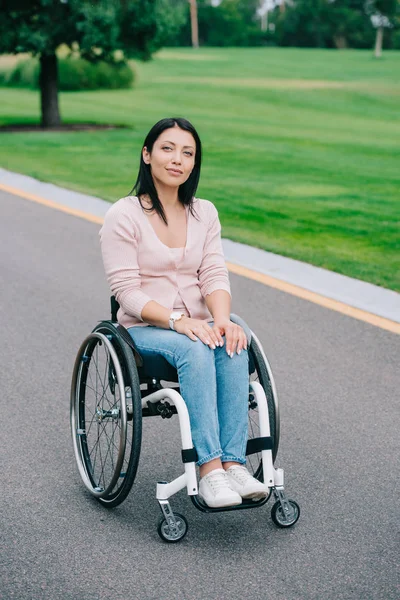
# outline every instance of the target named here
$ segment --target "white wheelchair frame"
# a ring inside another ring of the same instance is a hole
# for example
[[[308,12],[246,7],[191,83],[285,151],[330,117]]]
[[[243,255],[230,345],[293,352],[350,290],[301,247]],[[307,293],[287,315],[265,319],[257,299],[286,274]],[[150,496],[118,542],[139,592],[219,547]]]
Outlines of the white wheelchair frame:
[[[198,484],[195,463],[191,461],[184,463],[184,473],[170,482],[158,482],[156,489],[156,498],[159,504],[171,538],[165,541],[174,541],[184,537],[170,505],[169,499],[175,494],[186,487],[188,496],[195,498],[198,494]],[[287,499],[284,489],[284,469],[274,467],[271,449],[261,449],[263,477],[262,481],[275,495],[277,502],[276,508],[273,512],[273,520],[278,526],[286,527],[292,526],[299,518],[299,508],[297,504]],[[170,388],[163,388],[152,393],[142,399],[142,407],[147,408],[149,403],[168,400],[175,405],[179,420],[182,450],[192,452],[193,446],[189,414],[184,398],[175,390]],[[254,394],[259,410],[259,425],[261,438],[270,438],[271,434],[267,399],[262,385],[258,382],[250,382],[248,391]],[[268,498],[260,501],[247,503],[233,507],[218,509],[211,509],[202,503],[194,502],[196,507],[205,512],[218,512],[222,510],[234,510],[259,506],[265,503]],[[277,406],[277,396],[276,389],[268,361],[262,350],[263,357],[269,373]],[[280,516],[276,523],[274,513],[280,507]],[[251,336],[256,339],[258,345],[261,350],[261,345],[252,331]]]

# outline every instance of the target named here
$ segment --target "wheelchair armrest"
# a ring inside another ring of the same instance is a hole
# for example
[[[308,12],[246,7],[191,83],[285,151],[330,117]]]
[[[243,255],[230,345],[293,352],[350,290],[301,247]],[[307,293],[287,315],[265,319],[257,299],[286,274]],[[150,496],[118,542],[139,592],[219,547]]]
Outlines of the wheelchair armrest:
[[[116,296],[112,296],[110,297],[111,313],[111,321],[113,322],[117,322],[117,313],[120,307],[119,303],[118,302],[115,297]]]
[[[252,339],[251,330],[247,324],[242,318],[237,315],[233,313],[230,314],[230,319],[233,323],[237,324],[242,327],[246,334],[248,344],[250,344]]]

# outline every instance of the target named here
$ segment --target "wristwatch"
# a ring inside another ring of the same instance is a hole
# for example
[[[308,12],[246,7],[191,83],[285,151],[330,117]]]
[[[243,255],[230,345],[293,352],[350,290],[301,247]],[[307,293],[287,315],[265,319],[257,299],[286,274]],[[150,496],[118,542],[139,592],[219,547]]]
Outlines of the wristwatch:
[[[169,325],[170,329],[175,330],[175,325],[174,327],[175,322],[181,319],[184,315],[184,313],[178,312],[173,312],[170,314],[169,321]]]

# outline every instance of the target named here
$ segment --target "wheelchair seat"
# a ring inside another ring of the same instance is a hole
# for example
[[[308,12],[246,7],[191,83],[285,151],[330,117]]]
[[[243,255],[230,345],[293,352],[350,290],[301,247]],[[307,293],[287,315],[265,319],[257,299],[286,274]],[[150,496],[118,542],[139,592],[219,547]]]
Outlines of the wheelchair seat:
[[[165,359],[160,355],[150,357],[146,357],[142,367],[138,367],[138,372],[140,380],[152,380],[173,382],[178,383],[178,377],[177,370]]]

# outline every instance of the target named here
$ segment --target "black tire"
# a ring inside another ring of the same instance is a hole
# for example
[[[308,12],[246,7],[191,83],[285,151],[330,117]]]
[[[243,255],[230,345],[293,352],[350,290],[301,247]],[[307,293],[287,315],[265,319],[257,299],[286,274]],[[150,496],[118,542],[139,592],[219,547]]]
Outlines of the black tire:
[[[163,517],[159,522],[157,530],[159,535],[162,540],[168,543],[176,543],[182,540],[187,533],[188,529],[188,523],[185,517],[178,513],[174,513],[177,523],[178,531],[176,534],[172,533],[169,527],[167,520]]]
[[[296,502],[292,500],[287,500],[293,512],[289,515],[285,515],[281,505],[280,501],[275,502],[271,510],[271,518],[275,525],[281,528],[287,528],[293,526],[298,520],[300,516],[300,507]]]
[[[140,387],[136,366],[131,349],[121,337],[113,324],[109,322],[101,322],[82,344],[76,359],[71,388],[71,425],[75,454],[81,476],[87,488],[102,504],[110,508],[118,505],[125,500],[131,488],[135,478],[140,455],[142,421]]]
[[[260,383],[263,388],[267,398],[270,427],[270,431],[272,439],[272,455],[274,462],[278,453],[280,431],[278,401],[275,386],[270,367],[258,339],[253,334],[249,348],[250,381],[256,381]],[[258,408],[254,399],[250,395],[249,402],[249,419],[248,438],[249,440],[260,436]],[[247,456],[247,467],[254,477],[262,479],[262,467],[261,452]]]

